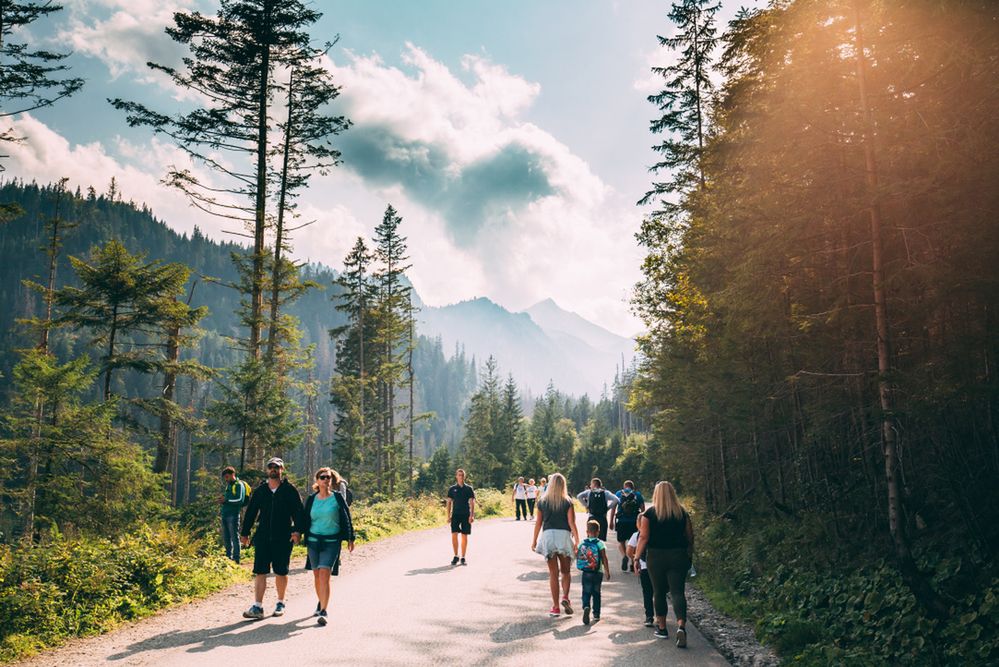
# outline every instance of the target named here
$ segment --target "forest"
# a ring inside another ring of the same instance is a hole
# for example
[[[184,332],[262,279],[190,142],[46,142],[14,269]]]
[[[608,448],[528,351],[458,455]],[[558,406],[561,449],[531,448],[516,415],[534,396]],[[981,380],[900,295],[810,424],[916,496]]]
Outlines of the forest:
[[[214,498],[223,464],[253,480],[269,455],[283,455],[297,480],[328,463],[344,474],[367,510],[442,493],[460,465],[476,487],[508,492],[511,480],[563,471],[576,492],[597,475],[614,489],[630,478],[645,493],[661,478],[676,484],[696,526],[697,585],[720,611],[748,621],[788,664],[996,664],[999,660],[999,455],[997,355],[999,224],[999,6],[984,0],[775,0],[722,25],[713,0],[663,2],[663,22],[649,31],[661,48],[660,91],[648,97],[655,156],[648,185],[636,185],[644,258],[631,303],[645,325],[635,364],[618,368],[600,397],[567,395],[553,385],[531,402],[494,358],[474,359],[419,334],[404,213],[388,204],[371,238],[356,238],[339,271],[293,260],[298,200],[313,176],[341,166],[336,141],[352,120],[332,114],[340,89],[319,62],[333,43],[316,46],[309,31],[320,15],[309,2],[222,1],[217,16],[178,12],[166,34],[190,51],[183,67],[148,63],[194,101],[189,111],[171,115],[140,100],[112,99],[106,113],[169,143],[206,168],[212,179],[169,167],[162,179],[195,207],[232,225],[234,243],[176,233],[141,202],[123,201],[114,180],[98,191],[4,177],[0,197],[0,661],[237,582],[241,574],[218,554]],[[18,31],[60,10],[50,3],[0,2],[13,20],[0,24],[0,62],[15,75],[0,79],[4,115],[64,102],[85,84],[72,74],[70,54],[30,50]],[[93,571],[115,569],[115,591],[93,585]],[[156,573],[189,572],[184,589]],[[73,620],[59,611],[77,604]]]
[[[640,240],[647,252],[634,301],[649,330],[639,343],[645,357],[630,400],[652,413],[654,454],[662,475],[679,481],[709,514],[706,539],[717,548],[708,577],[785,654],[818,664],[994,664],[999,658],[996,555],[999,544],[999,433],[996,429],[997,279],[999,191],[999,16],[995,2],[787,1],[739,14],[727,27],[716,24],[717,3],[689,0],[673,4],[660,44],[675,56],[674,64],[661,68],[662,90],[648,99],[658,112],[649,126],[659,142]]]

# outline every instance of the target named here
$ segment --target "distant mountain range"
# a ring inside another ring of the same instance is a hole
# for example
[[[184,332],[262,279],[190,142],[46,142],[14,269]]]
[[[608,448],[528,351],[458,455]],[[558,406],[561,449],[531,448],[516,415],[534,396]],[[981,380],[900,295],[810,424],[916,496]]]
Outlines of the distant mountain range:
[[[511,312],[486,298],[481,297],[442,307],[424,307],[418,317],[418,327],[423,335],[442,338],[445,351],[462,344],[467,354],[476,356],[480,364],[490,355],[495,356],[502,376],[511,373],[520,386],[539,396],[551,381],[560,391],[577,395],[588,394],[595,399],[613,379],[615,368],[630,362],[634,355],[634,341],[610,332],[574,313],[561,309],[552,299],[546,299],[521,312]]]

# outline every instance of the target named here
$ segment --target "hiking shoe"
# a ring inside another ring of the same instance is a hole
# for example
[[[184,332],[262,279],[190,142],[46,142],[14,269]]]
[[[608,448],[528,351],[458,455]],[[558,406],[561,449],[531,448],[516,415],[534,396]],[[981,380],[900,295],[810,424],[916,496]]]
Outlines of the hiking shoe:
[[[322,611],[320,602],[317,602],[316,608],[314,612],[313,616],[316,617],[320,616],[321,611]]]
[[[549,611],[548,613],[549,617],[556,617],[560,616],[560,610],[558,606],[553,606]]]
[[[243,612],[243,617],[250,619],[264,619],[264,611],[262,607],[254,604],[247,610]]]
[[[686,648],[687,644],[687,637],[685,629],[681,627],[677,629],[676,636],[676,646],[679,648]]]
[[[600,614],[594,613],[592,617],[592,621],[594,622],[598,622],[599,621],[601,617]]]
[[[622,571],[628,571],[629,564],[629,560],[631,560],[626,556],[622,558],[622,560],[621,567]]]
[[[318,614],[317,622],[321,626],[327,625],[328,619],[328,615],[326,610],[321,610]]]
[[[667,628],[656,628],[654,635],[655,637],[663,639],[668,639],[668,632]]]
[[[459,558],[458,556],[454,556],[450,564],[453,566],[458,564],[459,560]]]
[[[585,625],[590,625],[590,611],[591,611],[589,606],[583,606],[583,613],[582,620]]]
[[[460,560],[460,564],[464,566],[465,565],[467,565],[466,559],[463,556]]]
[[[568,599],[569,598],[563,598],[561,602],[562,609],[566,615],[573,615],[573,610]]]
[[[285,612],[285,603],[279,601],[276,605],[272,616],[282,616]]]
[[[651,617],[647,617],[644,623],[645,628],[646,627],[654,627],[655,623],[654,624],[654,619]]]

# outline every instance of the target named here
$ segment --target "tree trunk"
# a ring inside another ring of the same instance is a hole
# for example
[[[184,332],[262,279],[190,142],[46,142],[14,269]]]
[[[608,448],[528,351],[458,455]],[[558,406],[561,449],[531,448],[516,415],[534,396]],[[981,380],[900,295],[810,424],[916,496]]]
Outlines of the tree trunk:
[[[161,473],[166,471],[172,447],[174,432],[173,416],[169,413],[174,403],[174,399],[177,376],[177,366],[179,362],[180,342],[180,326],[174,325],[168,330],[166,347],[167,369],[164,374],[164,381],[162,395],[164,402],[164,408],[160,414],[159,437],[153,469],[153,473]]]
[[[271,283],[270,314],[270,322],[267,347],[267,359],[273,363],[277,343],[277,334],[280,307],[282,247],[284,242],[284,219],[287,197],[287,187],[292,127],[294,94],[294,69],[289,73],[288,96],[288,112],[284,140],[282,169],[276,227],[275,232],[274,253]]]
[[[941,618],[949,616],[948,606],[940,594],[936,592],[918,569],[912,555],[903,512],[899,480],[900,464],[894,409],[894,398],[890,375],[891,371],[890,323],[887,310],[884,274],[878,164],[874,145],[875,131],[868,95],[866,75],[866,61],[860,0],[855,0],[854,7],[855,64],[863,124],[863,147],[866,183],[870,200],[867,207],[872,245],[872,281],[878,365],[878,390],[881,413],[881,434],[883,447],[889,529],[894,543],[902,577],[916,598],[931,616]]]
[[[112,372],[110,364],[114,354],[116,334],[117,332],[117,314],[118,310],[117,305],[113,307],[110,329],[109,331],[108,352],[107,351],[109,367],[106,370],[104,380],[103,400],[106,401],[110,400],[111,394],[111,380]]]

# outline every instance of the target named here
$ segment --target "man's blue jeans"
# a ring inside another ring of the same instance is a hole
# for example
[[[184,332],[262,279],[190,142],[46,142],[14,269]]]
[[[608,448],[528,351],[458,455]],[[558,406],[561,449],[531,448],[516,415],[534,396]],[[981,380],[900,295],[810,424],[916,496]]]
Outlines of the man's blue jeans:
[[[222,528],[223,540],[226,556],[237,563],[240,563],[240,544],[239,540],[240,520],[240,514],[233,515],[222,515]]]
[[[582,571],[582,607],[590,607],[594,616],[599,617],[601,606],[601,586],[603,578],[603,572],[598,571],[596,572]]]

